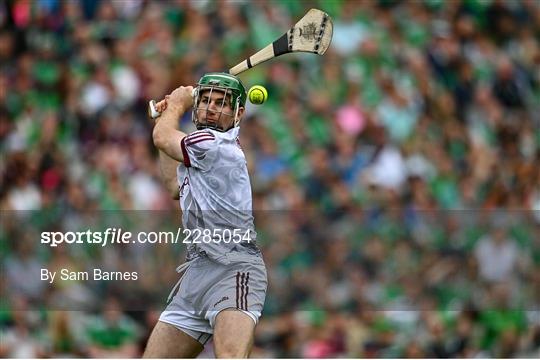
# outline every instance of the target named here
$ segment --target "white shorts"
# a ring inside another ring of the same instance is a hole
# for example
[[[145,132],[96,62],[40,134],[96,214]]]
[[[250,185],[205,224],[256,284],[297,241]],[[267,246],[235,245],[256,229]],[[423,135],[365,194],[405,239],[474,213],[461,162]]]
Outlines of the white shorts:
[[[173,290],[167,306],[160,316],[160,321],[171,324],[191,336],[204,345],[212,336],[216,317],[219,312],[226,309],[237,309],[247,314],[256,324],[261,315],[265,299],[267,286],[267,277],[265,265],[261,258],[252,256],[245,261],[234,262],[227,265],[218,263],[206,257],[200,257],[193,260]]]

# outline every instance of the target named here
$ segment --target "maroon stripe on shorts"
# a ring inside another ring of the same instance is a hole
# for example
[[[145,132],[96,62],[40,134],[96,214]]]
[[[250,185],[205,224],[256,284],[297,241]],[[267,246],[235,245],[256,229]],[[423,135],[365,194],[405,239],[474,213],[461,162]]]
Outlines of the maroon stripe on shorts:
[[[245,306],[243,300],[244,296],[245,284],[245,273],[242,273],[241,278],[241,288],[240,305],[240,309],[244,309]]]
[[[249,272],[247,273],[246,282],[246,289],[245,300],[244,298],[245,302],[245,308],[244,310],[248,311],[248,304],[247,300],[249,291],[248,280],[249,282]]]
[[[239,308],[239,280],[240,274],[241,273],[237,272],[236,279],[236,307]]]

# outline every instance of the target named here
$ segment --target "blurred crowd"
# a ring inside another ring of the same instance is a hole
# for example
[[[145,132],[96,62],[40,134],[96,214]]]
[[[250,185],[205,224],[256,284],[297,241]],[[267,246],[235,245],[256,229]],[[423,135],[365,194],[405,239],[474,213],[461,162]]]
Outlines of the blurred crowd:
[[[195,84],[203,73],[228,69],[278,37],[313,6],[328,12],[334,20],[334,41],[324,57],[298,53],[275,59],[239,75],[247,87],[260,83],[268,89],[269,99],[262,107],[248,104],[240,139],[251,173],[257,231],[269,274],[269,293],[255,339],[254,357],[540,357],[540,41],[540,3],[536,0],[417,0],[221,1],[191,0],[163,1],[15,0],[0,3],[0,225],[0,357],[137,357],[175,280],[174,267],[182,261],[182,247],[90,250],[72,245],[51,249],[38,245],[40,224],[51,224],[41,218],[52,215],[56,231],[73,230],[85,223],[77,214],[91,213],[95,218],[124,210],[137,210],[153,219],[178,209],[160,182],[157,155],[151,140],[152,123],[146,118],[147,99],[159,99],[179,85]],[[86,269],[97,264],[129,272],[134,267],[152,275],[121,290],[76,281],[52,288],[34,276],[42,266]],[[88,311],[62,311],[65,298],[72,302],[93,300],[97,307]],[[182,130],[194,131],[190,113],[179,119]],[[126,302],[143,298],[156,305],[125,307]]]

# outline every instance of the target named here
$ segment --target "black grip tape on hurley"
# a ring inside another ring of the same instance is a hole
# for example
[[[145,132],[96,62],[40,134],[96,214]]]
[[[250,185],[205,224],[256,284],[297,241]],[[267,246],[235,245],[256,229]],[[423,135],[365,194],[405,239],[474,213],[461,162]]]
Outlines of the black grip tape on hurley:
[[[287,33],[283,35],[275,41],[273,42],[273,46],[274,56],[278,56],[283,54],[289,52],[288,44],[288,40]]]

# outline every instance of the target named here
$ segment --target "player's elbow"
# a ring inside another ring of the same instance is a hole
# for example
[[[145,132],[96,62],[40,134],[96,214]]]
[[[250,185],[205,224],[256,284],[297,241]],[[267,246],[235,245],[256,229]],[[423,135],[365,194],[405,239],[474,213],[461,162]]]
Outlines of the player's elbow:
[[[179,198],[179,190],[177,187],[174,189],[170,189],[169,192],[170,195],[173,200],[178,200]]]
[[[154,145],[159,149],[162,150],[165,148],[166,144],[166,136],[161,128],[155,125],[152,135]]]
[[[178,200],[179,198],[179,190],[177,182],[174,180],[169,180],[167,183],[167,189],[169,194],[173,200]]]

